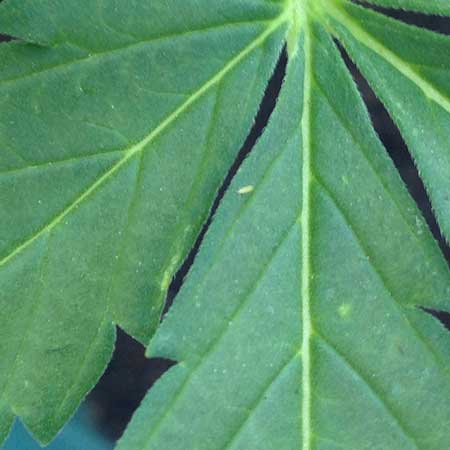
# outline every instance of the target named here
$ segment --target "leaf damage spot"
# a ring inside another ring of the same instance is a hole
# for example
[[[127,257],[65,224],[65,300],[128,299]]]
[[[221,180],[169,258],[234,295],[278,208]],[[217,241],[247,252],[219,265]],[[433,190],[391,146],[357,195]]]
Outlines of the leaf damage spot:
[[[167,292],[169,288],[170,284],[175,272],[180,260],[181,256],[178,252],[177,254],[176,254],[172,257],[170,262],[163,274],[161,285],[161,292]]]
[[[345,319],[349,317],[352,311],[352,307],[351,304],[347,303],[344,303],[340,305],[338,309],[339,316],[343,319]]]

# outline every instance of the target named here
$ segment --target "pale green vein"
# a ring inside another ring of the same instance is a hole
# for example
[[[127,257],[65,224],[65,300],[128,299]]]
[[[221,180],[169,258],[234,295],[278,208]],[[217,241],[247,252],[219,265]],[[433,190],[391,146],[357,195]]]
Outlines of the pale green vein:
[[[238,440],[246,425],[252,417],[254,413],[265,399],[266,399],[269,392],[272,387],[280,378],[293,362],[294,363],[297,358],[301,358],[301,353],[298,348],[294,353],[287,358],[273,374],[260,392],[256,399],[252,403],[244,419],[233,433],[230,438],[220,450],[229,450]]]
[[[138,197],[142,184],[142,178],[144,167],[143,155],[141,152],[135,173],[134,188],[129,200],[128,207],[125,213],[125,224],[121,233],[121,238],[117,247],[116,248],[115,262],[111,271],[110,282],[109,281],[110,288],[107,297],[107,307],[110,303],[119,280],[117,276],[120,271],[125,250],[126,250],[126,243],[131,225],[133,214],[139,203]]]
[[[392,191],[384,180],[380,173],[376,168],[370,156],[371,150],[359,140],[351,125],[345,117],[339,111],[335,104],[318,80],[316,77],[313,78],[314,84],[324,97],[336,117],[350,137],[354,144],[360,151],[370,168],[375,177],[376,177],[384,190],[389,196],[405,225],[413,238],[419,245],[422,251],[421,240],[412,226],[406,215]],[[425,253],[424,257],[429,262],[429,255]]]
[[[45,247],[43,248],[41,257],[40,274],[36,278],[36,286],[34,294],[35,300],[30,309],[27,313],[28,317],[24,330],[22,332],[23,335],[14,358],[14,362],[10,366],[0,397],[0,399],[8,395],[8,390],[15,377],[20,356],[23,352],[30,337],[31,330],[37,314],[41,306],[44,292],[46,286],[44,273],[47,271],[50,258],[49,254],[51,249],[50,244],[50,235],[45,242]],[[12,408],[13,412],[15,413],[13,406]]]
[[[222,28],[235,27],[250,25],[265,24],[272,24],[285,14],[283,14],[272,21],[260,21],[262,20],[233,22],[215,25],[197,29],[188,30],[181,32],[176,32],[165,35],[156,36],[151,38],[126,45],[103,51],[92,51],[83,57],[31,72],[16,77],[0,80],[0,87],[4,87],[10,85],[14,87],[18,81],[24,80],[52,72],[56,70],[63,69],[94,61],[105,58],[109,56],[116,56],[128,51],[138,50],[147,46],[168,40],[192,36],[199,33],[206,33],[218,30]],[[69,43],[65,45],[73,46],[81,48],[76,44]],[[64,42],[55,47],[62,46]]]
[[[111,326],[111,319],[109,316],[109,303],[114,284],[115,275],[118,271],[117,268],[120,263],[121,255],[123,250],[126,231],[128,229],[130,220],[130,211],[132,210],[138,190],[140,175],[142,168],[142,153],[141,155],[136,170],[134,186],[133,192],[131,193],[128,207],[126,211],[127,224],[122,234],[122,238],[118,245],[119,251],[115,260],[113,271],[112,269],[109,284],[110,286],[102,319],[95,336],[85,351],[84,356],[79,365],[79,370],[56,411],[54,417],[57,418],[64,409],[67,402],[70,398],[71,394],[76,390],[79,381],[82,377],[82,375],[87,363],[92,355],[99,340],[104,327],[107,326]]]
[[[312,174],[312,178],[317,184],[332,203],[350,231],[363,254],[367,256],[371,262],[370,266],[376,274],[382,285],[393,301],[393,304],[396,305],[399,313],[416,337],[432,355],[436,362],[437,367],[448,377],[448,373],[443,369],[443,365],[440,357],[437,353],[420,332],[413,324],[404,312],[404,307],[401,302],[393,292],[380,269],[372,262],[376,259],[372,255],[362,239],[343,208],[340,204],[335,196],[332,192],[320,178],[317,174]]]
[[[216,88],[214,104],[206,132],[204,147],[204,154],[193,179],[194,180],[189,193],[183,205],[183,211],[182,219],[180,219],[175,234],[178,238],[174,241],[165,261],[162,265],[161,278],[163,281],[161,285],[161,290],[164,294],[169,286],[171,280],[176,269],[180,262],[178,256],[180,255],[186,240],[186,234],[184,231],[185,223],[188,222],[188,216],[191,212],[191,208],[197,197],[198,192],[202,185],[202,175],[206,173],[210,161],[213,154],[213,148],[210,141],[215,128],[219,111],[220,99],[222,88],[220,82]],[[175,259],[173,255],[178,255]]]
[[[311,126],[311,94],[312,72],[312,49],[309,25],[305,19],[304,24],[304,89],[303,112],[301,124],[303,143],[301,152],[302,168],[302,203],[301,226],[302,240],[301,259],[302,263],[301,278],[302,282],[301,293],[302,325],[302,347],[301,351],[303,360],[302,371],[302,403],[301,407],[302,427],[302,450],[312,450],[311,417],[311,339],[312,331],[310,305],[311,297],[311,243],[310,239],[311,223]]]
[[[73,393],[76,392],[78,383],[82,377],[83,373],[87,366],[87,364],[93,355],[97,345],[100,339],[105,328],[112,326],[109,316],[105,313],[101,322],[98,328],[95,336],[92,340],[85,352],[83,359],[80,361],[78,370],[75,378],[71,385],[67,390],[64,396],[56,410],[53,416],[55,420],[61,420],[61,414],[64,410]]]
[[[193,94],[182,104],[170,114],[153,130],[139,142],[125,150],[125,154],[123,158],[116,163],[100,177],[86,190],[61,212],[48,223],[39,231],[24,242],[0,261],[0,268],[24,250],[41,236],[50,231],[61,222],[64,218],[78,207],[127,163],[132,158],[141,152],[154,140],[184,113],[192,105],[214,86],[222,80],[227,73],[231,71],[234,67],[255,49],[262,45],[264,41],[288,20],[290,11],[287,9],[275,20],[271,22],[270,26],[231,60],[216,74],[211,78]]]
[[[196,355],[197,359],[194,366],[190,369],[190,373],[183,382],[163,414],[159,418],[156,424],[150,429],[142,450],[144,450],[151,440],[158,432],[165,420],[188,387],[190,382],[199,369],[207,362],[208,358],[218,347],[223,338],[229,329],[229,322],[235,322],[243,311],[262,280],[267,272],[270,266],[289,238],[291,234],[298,224],[301,213],[297,213],[293,221],[287,228],[276,244],[267,260],[263,265],[260,271],[246,293],[244,295],[242,300],[229,317],[224,318],[223,325],[219,330],[217,335],[210,343],[208,347],[202,355]],[[184,364],[182,361],[180,364]]]
[[[372,383],[369,382],[367,378],[363,375],[361,370],[356,368],[345,355],[338,350],[336,346],[323,335],[316,331],[315,335],[326,349],[348,370],[356,377],[360,380],[363,385],[367,388],[373,398],[389,415],[396,426],[406,439],[412,446],[415,450],[419,450],[419,447],[414,437],[400,418],[398,413],[394,411],[390,405],[384,400],[381,395]]]
[[[110,8],[110,4],[105,4],[104,0],[97,1],[96,15],[98,19],[99,23],[114,34],[130,39],[136,40],[138,38],[127,31],[119,30],[114,27],[108,22],[106,20],[104,16],[104,11]]]
[[[88,126],[88,127],[106,132],[117,138],[121,141],[121,143],[125,144],[130,141],[130,137],[129,137],[124,134],[119,130],[107,125],[93,122],[92,120],[83,120],[79,122]],[[67,115],[67,116],[70,121],[76,122],[77,121],[71,118],[71,117]]]
[[[106,151],[93,153],[91,154],[79,155],[64,159],[48,161],[43,162],[15,168],[2,171],[0,171],[0,176],[14,175],[19,174],[32,170],[37,170],[48,169],[60,166],[69,165],[75,163],[92,159],[99,159],[106,156],[119,155],[123,154],[127,150],[104,150]]]
[[[195,200],[198,192],[202,184],[202,179],[206,172],[209,164],[213,156],[213,147],[211,143],[214,132],[217,126],[217,121],[219,114],[220,107],[223,94],[223,85],[218,83],[215,102],[206,134],[205,145],[205,156],[199,166],[194,178],[194,182],[191,188],[183,208],[185,221],[180,220],[176,235],[182,237],[178,241],[174,242],[173,249],[178,251],[172,252],[168,252],[168,255],[181,254],[180,250],[182,249],[185,238],[185,234],[182,231],[191,207]],[[174,267],[178,264],[173,264],[173,257],[168,259],[163,265],[163,275],[162,279],[169,281],[173,275]],[[248,107],[250,95],[256,82],[257,76],[262,63],[264,54],[260,54],[260,60],[256,70],[254,76],[246,103],[244,110]],[[166,291],[168,287],[163,284],[163,290]]]
[[[270,180],[270,176],[275,169],[276,165],[284,155],[284,154],[288,149],[295,137],[297,130],[295,130],[287,140],[285,144],[275,155],[268,166],[246,203],[242,206],[234,220],[222,237],[216,251],[216,256],[213,262],[209,265],[207,270],[203,277],[201,282],[197,284],[193,293],[192,296],[195,296],[204,287],[203,283],[206,279],[208,275],[216,266],[219,263],[220,257],[226,248],[226,243],[228,239],[238,227],[240,219],[256,200],[258,192],[262,189],[263,185]],[[146,355],[150,357],[152,355],[148,354]]]
[[[342,8],[332,2],[327,2],[327,12],[333,15],[335,19],[347,28],[350,32],[358,41],[384,59],[403,75],[416,85],[424,94],[427,98],[437,104],[450,114],[450,98],[417,72],[412,65],[387,48],[361,27],[352,17],[342,10]],[[333,30],[335,34],[339,35],[339,31]],[[334,0],[339,2],[342,0]]]

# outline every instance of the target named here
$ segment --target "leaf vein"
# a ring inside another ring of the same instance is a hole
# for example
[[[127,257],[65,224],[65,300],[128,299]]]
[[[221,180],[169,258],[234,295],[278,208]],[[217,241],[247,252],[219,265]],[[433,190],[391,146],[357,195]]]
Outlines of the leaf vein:
[[[348,133],[354,143],[358,148],[374,174],[387,194],[388,194],[404,223],[410,232],[411,236],[415,239],[416,242],[421,243],[419,237],[412,227],[411,223],[409,222],[396,198],[394,196],[392,192],[388,187],[375,167],[369,156],[369,152],[365,145],[360,142],[351,127],[351,126],[344,116],[339,112],[334,103],[316,77],[314,77],[314,85],[320,90],[336,117]]]
[[[262,267],[255,280],[251,285],[241,301],[229,317],[224,318],[222,327],[218,331],[216,338],[212,340],[210,344],[202,355],[197,355],[197,360],[195,364],[190,370],[190,372],[179,388],[177,393],[172,399],[165,412],[160,417],[156,424],[151,430],[142,449],[146,448],[152,438],[158,431],[161,427],[163,422],[168,416],[187,388],[194,375],[206,362],[209,357],[219,345],[229,328],[228,323],[236,320],[243,311],[248,302],[251,300],[253,294],[269,268],[271,263],[287,240],[297,224],[301,213],[297,213],[295,218],[286,230],[273,250],[268,260]],[[183,362],[179,362],[181,365]]]
[[[348,29],[355,39],[363,45],[371,50],[386,61],[419,88],[423,92],[426,97],[440,106],[450,114],[450,99],[446,94],[442,92],[428,80],[422,77],[421,73],[414,69],[414,66],[396,54],[367,32],[348,14],[330,3],[329,11],[333,12],[336,19]],[[335,32],[334,34],[340,35]]]
[[[17,82],[52,72],[57,70],[79,65],[89,61],[119,54],[128,51],[155,44],[155,43],[167,40],[191,36],[200,33],[206,33],[224,28],[258,24],[269,24],[273,21],[261,20],[253,21],[241,21],[225,23],[218,25],[181,32],[177,32],[170,34],[157,36],[120,47],[117,47],[109,50],[94,52],[82,57],[68,62],[59,64],[40,70],[11,78],[0,80],[0,87],[11,85],[13,88]],[[69,43],[67,44],[80,48],[80,46]],[[60,42],[58,45],[62,45]]]
[[[39,277],[37,277],[35,282],[37,283],[35,295],[35,303],[32,305],[28,314],[29,316],[23,331],[23,335],[16,353],[13,364],[12,363],[5,381],[0,398],[3,398],[7,393],[13,378],[17,370],[17,366],[20,357],[26,347],[27,342],[30,336],[31,329],[41,305],[44,291],[46,286],[44,279],[44,271],[46,271],[48,267],[50,259],[49,255],[50,249],[50,240],[51,234],[49,233],[45,242],[45,246],[42,251],[40,273]],[[11,405],[13,412],[15,412],[13,406]]]
[[[171,125],[187,110],[210,89],[214,86],[243,59],[255,49],[259,47],[262,43],[280,27],[285,23],[287,16],[286,12],[280,16],[255,39],[232,59],[217,73],[204,84],[184,102],[170,114],[153,130],[139,142],[127,149],[123,158],[120,160],[101,176],[86,190],[79,196],[60,213],[49,222],[38,232],[29,238],[9,254],[0,261],[0,268],[4,265],[46,232],[52,229],[85,200],[87,199],[124,165],[129,160],[142,151]]]
[[[337,360],[341,362],[342,365],[348,369],[366,386],[373,397],[382,406],[392,419],[398,428],[413,447],[416,450],[420,450],[415,438],[410,430],[407,430],[407,428],[400,418],[398,413],[394,412],[391,406],[383,399],[381,395],[372,383],[363,375],[362,371],[356,368],[344,354],[340,352],[334,344],[329,341],[326,337],[315,330],[315,334],[320,340],[327,350],[336,356]]]
[[[342,218],[355,239],[355,241],[361,250],[370,260],[370,266],[374,271],[386,291],[389,295],[401,316],[420,342],[426,347],[435,360],[438,368],[449,378],[449,374],[442,370],[442,364],[439,356],[416,327],[413,324],[404,311],[404,307],[395,295],[389,286],[381,270],[374,264],[374,260],[369,250],[360,237],[354,226],[351,222],[346,213],[336,198],[323,182],[314,174],[314,179],[318,185],[331,201]]]
[[[225,443],[221,450],[229,450],[232,446],[238,439],[241,434],[245,428],[245,426],[249,421],[258,407],[262,402],[265,398],[270,389],[278,380],[292,363],[294,362],[297,357],[301,357],[301,352],[299,348],[286,361],[285,360],[269,379],[257,397],[252,403],[243,421],[239,425],[236,430],[232,433],[231,437],[228,442]]]
[[[99,152],[91,154],[82,155],[78,155],[70,158],[50,161],[46,161],[42,163],[33,164],[3,171],[0,171],[0,176],[4,176],[18,174],[25,172],[29,170],[37,170],[55,167],[56,166],[69,164],[91,159],[99,158],[104,156],[117,154],[118,155],[122,154],[126,152],[126,150],[109,150],[107,151]]]

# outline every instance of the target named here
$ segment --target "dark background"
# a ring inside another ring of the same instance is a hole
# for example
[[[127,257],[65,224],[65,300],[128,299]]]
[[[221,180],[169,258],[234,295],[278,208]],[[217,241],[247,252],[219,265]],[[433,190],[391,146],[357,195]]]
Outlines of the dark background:
[[[117,344],[113,359],[99,383],[89,395],[87,400],[93,419],[104,434],[112,440],[118,439],[146,392],[153,384],[174,362],[161,359],[147,360],[144,355],[144,348],[138,343],[119,330]],[[341,48],[344,59],[347,63],[365,101],[375,128],[399,171],[412,196],[421,210],[447,261],[450,265],[450,249],[444,240],[436,223],[427,194],[402,137],[383,106]],[[195,246],[173,280],[169,290],[166,309],[168,309],[180,287],[184,278],[193,262],[204,235],[210,223],[211,218],[236,171],[263,131],[274,108],[285,72],[286,64],[286,55],[283,51],[276,69],[268,85],[253,127],[225,181],[217,196],[210,218],[203,228]],[[386,9],[376,8],[387,14],[409,23],[428,28],[450,36],[450,19],[434,16],[427,16],[415,13],[395,12]],[[440,319],[450,330],[450,314],[437,311],[427,311]],[[10,40],[7,36],[0,35],[0,42]]]

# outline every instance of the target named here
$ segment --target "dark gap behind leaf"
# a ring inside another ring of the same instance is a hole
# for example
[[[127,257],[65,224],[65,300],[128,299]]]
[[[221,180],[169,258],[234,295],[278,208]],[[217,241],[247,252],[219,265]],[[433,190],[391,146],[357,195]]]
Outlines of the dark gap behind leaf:
[[[384,106],[377,98],[375,94],[342,47],[338,44],[345,61],[351,72],[363,97],[376,130],[398,170],[409,191],[425,218],[429,227],[437,241],[446,260],[450,265],[450,249],[440,231],[433,213],[430,201],[413,160],[399,131]],[[364,6],[410,25],[413,25],[446,35],[450,35],[450,18],[413,12],[391,9],[367,4],[361,1],[354,0],[354,3]],[[450,313],[421,307],[421,310],[429,314],[439,321],[450,332]]]
[[[450,35],[450,18],[441,16],[401,10],[373,5],[360,1],[354,0],[354,3],[363,6],[410,25],[414,25],[419,27],[428,29],[435,32],[446,35]]]
[[[7,35],[0,34],[0,44],[4,42],[9,42],[14,40],[16,39],[12,37]]]
[[[131,416],[148,390],[164,372],[172,366],[174,362],[162,359],[146,359],[143,347],[119,329],[117,346],[113,359],[100,382],[89,396],[94,418],[104,433],[110,438],[114,440],[121,436]],[[421,210],[448,261],[450,261],[450,250],[442,238],[432,212],[430,203],[421,180],[401,135],[385,109],[344,51],[343,56],[357,83],[369,110],[374,126],[400,173],[411,194]],[[267,88],[253,127],[218,193],[208,218],[199,235],[193,248],[173,279],[169,288],[165,310],[167,312],[180,289],[184,279],[193,263],[214,215],[237,170],[248,155],[266,126],[276,103],[286,69],[287,57],[284,50]],[[450,329],[450,314],[444,312],[425,310]],[[428,15],[426,23],[432,29],[442,28],[441,21]],[[389,15],[398,14],[406,21],[409,14],[389,11]],[[411,14],[415,18],[422,15]]]
[[[450,331],[450,313],[443,311],[426,308],[421,307],[420,309],[425,312],[429,314],[439,321],[440,321],[443,326],[449,331]]]
[[[440,230],[433,212],[430,200],[427,193],[424,185],[413,160],[399,130],[386,109],[369,85],[367,81],[360,72],[341,45],[337,43],[344,60],[352,75],[359,89],[371,117],[372,123],[380,139],[383,143],[388,153],[395,165],[410,194],[416,203],[423,215],[446,260],[450,265],[450,248],[443,237]]]
[[[153,385],[175,362],[166,359],[158,358],[146,359],[144,347],[119,329],[115,352],[111,361],[104,375],[88,397],[91,412],[94,421],[98,426],[103,434],[113,441],[117,440],[123,433],[132,416],[147,392]],[[287,55],[285,49],[281,55],[273,74],[268,84],[252,128],[247,138],[218,192],[209,215],[192,249],[170,284],[168,291],[164,313],[168,311],[181,287],[184,279],[193,263],[214,215],[237,170],[253,148],[256,142],[263,132],[275,107],[286,71]]]
[[[102,377],[88,397],[89,411],[93,421],[102,433],[111,441],[115,441],[121,437],[134,412],[138,407],[148,391],[154,384],[176,362],[166,359],[160,358],[146,359],[145,354],[145,348],[118,327],[117,340],[113,357]]]
[[[223,198],[239,168],[251,151],[267,125],[271,115],[275,107],[286,71],[287,61],[287,54],[285,48],[281,54],[272,76],[268,83],[261,103],[252,128],[246,140],[238,154],[225,179],[219,189],[208,217],[200,232],[198,237],[193,247],[171,282],[169,288],[163,315],[167,313],[171,306],[183,283],[185,277],[193,264],[206,233],[210,226],[213,218]]]

